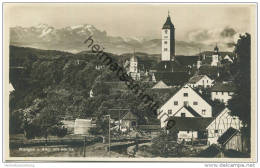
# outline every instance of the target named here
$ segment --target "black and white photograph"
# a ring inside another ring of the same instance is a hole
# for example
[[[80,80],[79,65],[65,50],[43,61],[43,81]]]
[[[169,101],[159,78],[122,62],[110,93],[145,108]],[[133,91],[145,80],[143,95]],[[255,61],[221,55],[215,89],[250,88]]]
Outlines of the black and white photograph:
[[[3,72],[4,98],[3,120],[4,160],[33,161],[150,161],[200,161],[251,162],[256,161],[257,145],[256,69],[257,65],[256,38],[256,19],[257,5],[253,3],[138,3],[3,3],[3,47]]]

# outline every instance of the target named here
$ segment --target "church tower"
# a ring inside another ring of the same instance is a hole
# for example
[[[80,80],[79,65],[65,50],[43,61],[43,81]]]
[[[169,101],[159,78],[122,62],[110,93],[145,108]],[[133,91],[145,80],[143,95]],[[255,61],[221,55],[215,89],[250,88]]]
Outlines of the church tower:
[[[211,66],[218,66],[219,62],[219,49],[217,45],[217,43],[214,49],[214,54],[212,55],[212,59]]]
[[[169,13],[168,11],[168,16],[165,23],[162,28],[162,48],[161,57],[161,61],[174,61],[175,53],[175,29],[170,17]]]

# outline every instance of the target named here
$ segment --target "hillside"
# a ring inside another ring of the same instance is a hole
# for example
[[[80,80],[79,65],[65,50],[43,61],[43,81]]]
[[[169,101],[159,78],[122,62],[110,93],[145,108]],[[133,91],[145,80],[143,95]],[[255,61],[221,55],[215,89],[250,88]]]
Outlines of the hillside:
[[[141,103],[132,92],[130,89],[124,89],[124,92],[117,91],[116,92],[119,80],[115,73],[114,73],[107,68],[99,70],[94,67],[101,64],[94,53],[87,52],[76,54],[65,52],[50,50],[39,50],[39,49],[10,46],[10,80],[15,90],[11,95],[10,100],[10,117],[16,121],[19,116],[29,115],[30,120],[34,120],[38,116],[50,110],[56,113],[56,115],[61,117],[68,116],[75,118],[84,118],[103,115],[104,113],[108,113],[106,109],[114,106],[115,102],[122,101],[120,104],[121,107],[132,107],[132,110],[140,115],[140,123],[145,122],[144,116],[151,117],[150,111],[148,109],[145,104]],[[143,62],[147,62],[147,66],[155,62],[154,60],[149,60],[149,57],[139,57]],[[120,56],[109,54],[115,61],[120,61]],[[93,98],[89,97],[90,90],[93,90],[94,94]],[[14,129],[13,132],[18,132],[22,130]],[[125,85],[123,83],[119,85]],[[141,111],[143,113],[137,113]],[[17,126],[19,129],[21,126]],[[114,82],[115,84],[110,84]]]

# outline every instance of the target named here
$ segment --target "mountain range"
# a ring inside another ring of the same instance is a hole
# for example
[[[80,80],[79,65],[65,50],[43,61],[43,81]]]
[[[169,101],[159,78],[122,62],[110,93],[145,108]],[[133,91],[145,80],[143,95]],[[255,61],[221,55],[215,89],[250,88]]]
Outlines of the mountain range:
[[[151,54],[161,54],[161,39],[150,39],[144,38],[128,37],[112,36],[108,35],[106,31],[102,31],[96,28],[95,26],[87,24],[82,25],[70,26],[58,29],[53,27],[46,24],[38,24],[40,25],[29,27],[24,27],[18,26],[10,28],[10,44],[17,46],[30,47],[42,49],[55,50],[67,51],[68,52],[77,53],[82,51],[89,50],[87,46],[84,42],[91,35],[95,42],[96,43],[105,48],[104,51],[109,52],[116,54],[129,53],[136,51],[143,52]],[[191,41],[178,41],[177,39],[176,44],[176,55],[192,55],[199,52],[198,51],[199,48],[209,48],[207,44]]]

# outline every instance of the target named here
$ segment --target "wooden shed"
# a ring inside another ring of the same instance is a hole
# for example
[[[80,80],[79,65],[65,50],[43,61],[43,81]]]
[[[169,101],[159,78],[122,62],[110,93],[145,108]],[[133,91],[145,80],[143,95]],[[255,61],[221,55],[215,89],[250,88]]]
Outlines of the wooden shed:
[[[223,135],[218,138],[218,143],[222,145],[222,147],[226,150],[234,150],[242,152],[242,145],[241,134],[238,130],[231,127],[222,134]]]

